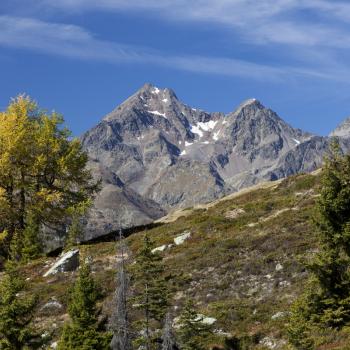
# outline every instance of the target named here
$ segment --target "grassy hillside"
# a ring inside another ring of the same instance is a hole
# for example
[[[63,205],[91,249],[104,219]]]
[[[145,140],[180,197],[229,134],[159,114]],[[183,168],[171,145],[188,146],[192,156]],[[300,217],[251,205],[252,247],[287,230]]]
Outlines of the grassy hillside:
[[[307,276],[302,263],[311,256],[317,249],[316,237],[312,223],[313,209],[320,187],[320,174],[292,176],[285,180],[246,190],[209,205],[184,210],[164,219],[162,224],[147,231],[156,243],[156,247],[175,243],[174,238],[185,232],[190,232],[192,236],[182,244],[165,249],[163,253],[167,269],[166,273],[171,284],[173,292],[173,301],[178,313],[187,298],[193,299],[198,308],[198,312],[217,319],[215,326],[218,335],[209,340],[211,344],[222,345],[225,336],[237,337],[237,349],[287,349],[285,325],[287,321],[290,304],[302,290]],[[64,273],[45,278],[41,276],[53,262],[55,258],[46,258],[34,262],[24,267],[32,289],[40,295],[40,304],[37,310],[36,327],[46,334],[49,344],[58,338],[63,321],[67,318],[66,310],[67,290],[77,273]],[[94,259],[93,269],[95,277],[103,288],[104,298],[102,305],[104,317],[108,315],[112,289],[114,288],[115,242],[104,242],[81,246],[81,256],[91,255]],[[319,349],[345,349],[350,339],[346,332],[334,333],[325,331],[324,337],[319,340]],[[139,249],[145,230],[131,235],[126,239],[131,251],[131,257]],[[63,305],[49,310],[41,308],[53,298]]]

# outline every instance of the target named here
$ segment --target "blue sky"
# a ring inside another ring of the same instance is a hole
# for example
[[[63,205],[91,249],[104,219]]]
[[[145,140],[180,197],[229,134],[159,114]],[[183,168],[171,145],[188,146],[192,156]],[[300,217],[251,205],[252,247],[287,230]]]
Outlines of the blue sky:
[[[294,126],[325,136],[350,113],[350,2],[333,0],[103,0],[0,0],[0,110],[4,109],[11,98],[20,93],[27,93],[43,107],[63,114],[69,127],[78,135],[95,125],[102,117],[147,82],[174,89],[180,99],[189,105],[211,111],[231,112],[242,100],[253,97],[274,110],[284,119]]]

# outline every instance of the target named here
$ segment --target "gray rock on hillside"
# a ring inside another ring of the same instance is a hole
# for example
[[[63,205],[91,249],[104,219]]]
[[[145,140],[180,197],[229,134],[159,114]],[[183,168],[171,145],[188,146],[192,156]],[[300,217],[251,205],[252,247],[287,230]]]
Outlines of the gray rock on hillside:
[[[58,273],[72,271],[76,270],[79,266],[79,251],[78,249],[74,249],[69,251],[62,254],[59,259],[55,263],[43,276],[43,277],[47,277],[51,275],[54,275]]]

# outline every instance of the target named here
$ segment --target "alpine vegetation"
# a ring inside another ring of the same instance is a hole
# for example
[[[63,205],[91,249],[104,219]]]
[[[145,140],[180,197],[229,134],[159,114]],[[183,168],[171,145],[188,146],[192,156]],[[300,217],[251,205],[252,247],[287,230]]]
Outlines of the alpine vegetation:
[[[210,335],[211,331],[211,326],[203,322],[203,317],[197,313],[195,309],[194,304],[191,300],[188,300],[185,305],[183,310],[180,316],[179,323],[179,337],[182,350],[205,350],[206,348],[204,342],[206,338]]]
[[[34,312],[37,302],[37,297],[28,293],[27,285],[23,277],[19,271],[17,262],[8,262],[6,265],[5,273],[0,282],[0,349],[9,350],[17,350],[29,348],[35,344],[35,340],[38,336],[32,326],[31,322],[34,316]]]

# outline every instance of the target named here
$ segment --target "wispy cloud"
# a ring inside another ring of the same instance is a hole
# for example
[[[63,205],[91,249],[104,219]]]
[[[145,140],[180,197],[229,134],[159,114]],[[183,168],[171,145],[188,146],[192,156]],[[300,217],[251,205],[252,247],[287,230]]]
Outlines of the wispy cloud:
[[[292,67],[277,67],[254,63],[231,58],[209,57],[186,55],[167,56],[158,51],[147,48],[128,46],[108,41],[99,40],[91,33],[80,26],[46,22],[30,18],[24,18],[5,16],[0,16],[0,44],[15,48],[29,49],[56,55],[85,60],[93,60],[111,63],[129,63],[154,64],[181,70],[203,73],[245,77],[260,80],[279,80],[298,75],[303,76],[308,75],[321,78],[331,78],[326,74],[311,70]]]
[[[313,47],[318,46],[325,47],[350,48],[350,31],[348,27],[343,25],[350,21],[350,5],[349,1],[329,0],[199,0],[99,0],[61,0],[57,1],[47,0],[12,0],[17,4],[16,8],[30,8],[34,7],[43,11],[59,9],[68,13],[80,13],[84,11],[117,11],[140,12],[144,15],[155,16],[159,19],[176,21],[209,22],[231,28],[239,33],[242,39],[254,43],[298,45]],[[312,18],[304,15],[306,10],[310,12]],[[25,5],[20,7],[19,3]]]
[[[339,20],[346,22],[350,20],[350,6],[348,2],[333,0],[207,0],[164,0],[160,1],[156,0],[66,0],[55,1],[47,0],[40,0],[42,6],[59,8],[68,11],[106,10],[111,11],[141,11],[154,15],[161,14],[160,18],[176,21],[205,21],[227,26],[239,31],[240,35],[247,40],[258,43],[269,43],[333,47],[341,48],[350,47],[349,30],[339,25]],[[299,15],[307,9],[316,15],[314,21]],[[319,19],[320,17],[327,18],[328,22]]]
[[[164,0],[62,0],[58,1],[44,0],[26,0],[26,4],[32,2],[44,9],[59,9],[68,13],[97,10],[104,11],[118,11],[139,12],[156,17],[161,20],[186,21],[193,23],[208,22],[223,26],[238,33],[240,40],[252,45],[256,49],[263,49],[266,45],[270,48],[288,46],[289,60],[280,59],[280,62],[295,62],[279,64],[256,63],[229,57],[204,57],[180,54],[170,56],[151,48],[130,46],[101,39],[86,29],[76,25],[47,22],[39,19],[10,16],[0,16],[0,45],[34,50],[77,59],[94,60],[111,63],[130,63],[155,64],[172,68],[195,72],[245,77],[262,80],[296,79],[300,77],[309,77],[342,81],[349,81],[348,63],[342,57],[349,52],[350,45],[350,31],[346,24],[350,19],[350,3],[334,0]],[[307,9],[313,17],[301,16]]]
[[[116,59],[121,60],[126,59],[130,60],[132,58],[137,60],[139,55],[136,50],[130,50],[128,47],[98,40],[89,32],[83,28],[75,25],[66,24],[50,23],[30,18],[26,18],[5,16],[0,16],[0,44],[16,48],[25,48],[75,58],[84,59],[111,60]]]

